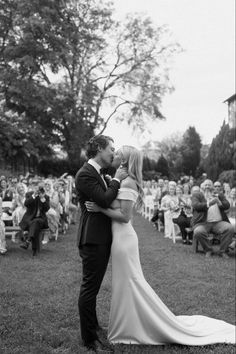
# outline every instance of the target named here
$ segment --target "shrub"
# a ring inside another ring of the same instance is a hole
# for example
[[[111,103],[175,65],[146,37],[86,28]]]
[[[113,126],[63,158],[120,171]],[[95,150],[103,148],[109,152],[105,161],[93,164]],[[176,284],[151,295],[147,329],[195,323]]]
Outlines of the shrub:
[[[222,183],[227,182],[225,183],[229,183],[231,188],[236,186],[236,170],[226,170],[228,171],[224,171],[219,175],[218,180]]]

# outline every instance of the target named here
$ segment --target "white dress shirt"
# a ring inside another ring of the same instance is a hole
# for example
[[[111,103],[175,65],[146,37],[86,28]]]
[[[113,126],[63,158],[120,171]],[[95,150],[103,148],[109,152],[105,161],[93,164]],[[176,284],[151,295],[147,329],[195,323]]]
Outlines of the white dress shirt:
[[[89,158],[88,163],[93,166],[101,177],[105,185],[106,189],[108,188],[108,187],[103,175],[102,175],[100,171],[101,171],[101,167],[97,162],[92,159],[90,159]]]

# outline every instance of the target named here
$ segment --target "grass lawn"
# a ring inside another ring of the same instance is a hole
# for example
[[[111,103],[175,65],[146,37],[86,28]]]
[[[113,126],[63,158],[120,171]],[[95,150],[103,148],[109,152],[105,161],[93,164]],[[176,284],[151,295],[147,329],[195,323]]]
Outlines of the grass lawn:
[[[0,258],[0,354],[7,354],[76,354],[86,352],[81,345],[77,304],[81,275],[81,263],[75,243],[76,226],[71,225],[67,235],[60,235],[57,242],[51,242],[43,247],[42,252],[36,257],[32,257],[30,249],[26,251],[19,248],[19,244],[8,241],[8,253]],[[163,234],[158,234],[149,222],[139,215],[135,215],[134,225],[139,237],[140,253],[143,270],[147,280],[165,303],[176,315],[188,315],[201,314],[224,320],[230,323],[235,324],[235,254],[229,259],[221,259],[217,257],[206,259],[202,253],[194,254],[191,246],[183,245],[179,242],[173,244],[171,240],[163,238]],[[182,353],[190,353],[235,354],[235,346],[222,344],[203,347],[193,347],[176,345],[160,346],[150,346],[118,345],[114,346],[114,353],[163,353],[167,354]],[[107,328],[110,301],[111,281],[111,267],[110,263],[98,297],[98,315],[102,326]]]

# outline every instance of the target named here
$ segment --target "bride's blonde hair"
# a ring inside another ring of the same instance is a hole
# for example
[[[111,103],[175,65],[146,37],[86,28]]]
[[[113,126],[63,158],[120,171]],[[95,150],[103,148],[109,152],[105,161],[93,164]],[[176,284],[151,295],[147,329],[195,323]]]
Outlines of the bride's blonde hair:
[[[122,164],[127,167],[128,171],[128,175],[135,180],[138,189],[138,193],[139,195],[136,204],[137,209],[139,210],[142,206],[144,203],[143,198],[144,200],[144,193],[142,187],[142,173],[143,159],[142,154],[139,150],[132,146],[124,145],[119,150],[123,158]]]

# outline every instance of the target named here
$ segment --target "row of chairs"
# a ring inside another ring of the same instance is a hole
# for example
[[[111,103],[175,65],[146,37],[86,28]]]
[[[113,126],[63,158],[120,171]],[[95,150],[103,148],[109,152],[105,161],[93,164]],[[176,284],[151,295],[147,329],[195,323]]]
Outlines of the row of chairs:
[[[173,223],[172,216],[170,212],[165,212],[164,215],[164,220],[165,226],[164,228],[162,224],[158,219],[157,224],[157,228],[159,232],[164,230],[164,234],[169,236],[164,236],[172,239],[173,243],[176,243],[177,238],[178,239],[182,239],[181,232],[179,227],[177,224]],[[159,207],[158,203],[155,200],[152,195],[146,195],[144,201],[144,205],[141,211],[141,215],[147,219],[149,221],[151,221],[151,219],[157,207]],[[199,244],[195,238],[193,240],[193,248],[194,252],[198,252],[199,250]],[[218,236],[213,236],[215,235],[210,234],[209,239],[212,243],[216,240],[218,240]],[[187,235],[190,239],[190,235],[193,231],[192,228],[186,228]]]
[[[1,220],[4,222],[5,226],[5,237],[7,238],[11,238],[12,243],[13,242],[17,242],[17,237],[20,238],[21,234],[21,228],[17,225],[15,225],[13,219],[11,211],[12,209],[12,201],[2,201],[2,213]],[[43,229],[40,233],[37,244],[37,251],[40,252],[42,247],[43,241],[49,239],[50,230],[47,228],[48,229]]]

